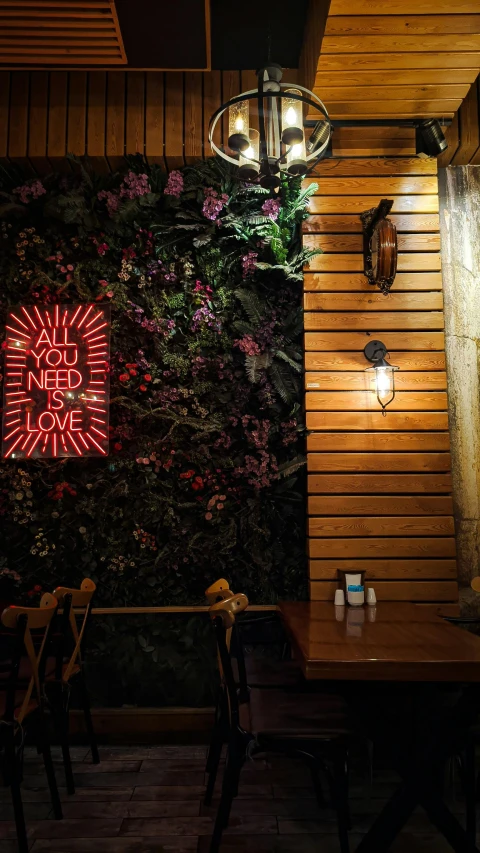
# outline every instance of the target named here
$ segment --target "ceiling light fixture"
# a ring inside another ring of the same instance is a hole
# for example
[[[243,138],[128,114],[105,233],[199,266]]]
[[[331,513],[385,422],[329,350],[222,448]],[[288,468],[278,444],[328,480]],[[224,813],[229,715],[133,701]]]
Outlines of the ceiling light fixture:
[[[325,105],[313,92],[297,84],[282,83],[282,68],[273,62],[257,72],[258,88],[244,92],[221,105],[211,117],[209,127],[209,139],[213,152],[226,161],[238,167],[238,179],[250,182],[259,182],[261,186],[274,192],[280,185],[280,173],[290,178],[302,177],[310,170],[326,151],[331,137],[332,127]],[[228,153],[214,142],[214,133],[221,116],[228,110],[229,117]],[[304,105],[318,112],[319,118],[308,140],[304,139],[303,118]],[[258,113],[258,130],[251,127],[250,107],[256,105]]]
[[[448,144],[441,128],[440,122],[436,119],[427,119],[416,125],[416,147],[417,155],[424,158],[429,157],[438,157],[443,151],[447,149]]]

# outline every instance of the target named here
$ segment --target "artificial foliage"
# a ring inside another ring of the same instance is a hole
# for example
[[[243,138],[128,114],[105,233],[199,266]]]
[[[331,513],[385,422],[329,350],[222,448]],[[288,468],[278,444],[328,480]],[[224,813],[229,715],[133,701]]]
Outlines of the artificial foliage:
[[[310,255],[301,249],[299,228],[312,187],[303,191],[299,183],[283,184],[277,199],[258,187],[240,184],[224,164],[211,160],[164,175],[160,169],[133,158],[122,175],[97,176],[86,162],[72,161],[72,174],[25,181],[15,170],[1,176],[0,307],[3,319],[8,305],[97,301],[112,306],[110,452],[107,458],[0,461],[0,598],[33,597],[61,582],[77,586],[86,575],[98,583],[98,601],[106,605],[155,605],[199,603],[206,586],[223,574],[257,603],[305,594],[304,423],[302,409],[302,267]]]

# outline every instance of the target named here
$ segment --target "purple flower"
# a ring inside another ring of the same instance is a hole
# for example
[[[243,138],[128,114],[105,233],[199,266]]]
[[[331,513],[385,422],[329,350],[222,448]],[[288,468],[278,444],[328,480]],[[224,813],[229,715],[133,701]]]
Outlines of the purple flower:
[[[179,198],[184,188],[184,180],[181,172],[177,170],[173,170],[169,175],[165,189],[164,194],[173,196]]]
[[[120,197],[116,192],[111,191],[101,190],[97,195],[98,200],[105,200],[109,216],[112,217],[118,211],[120,204]]]
[[[124,177],[120,190],[120,196],[132,199],[139,197],[151,192],[151,188],[148,180],[148,176],[144,173],[138,175],[131,170]]]
[[[243,278],[246,278],[252,273],[256,270],[256,265],[258,254],[255,252],[251,251],[242,257],[242,274]]]
[[[191,328],[194,333],[203,327],[207,327],[219,333],[221,332],[221,325],[210,308],[208,307],[207,303],[203,303],[201,307],[195,312],[192,318],[192,323]]]
[[[277,220],[279,213],[281,204],[280,199],[274,198],[268,198],[262,206],[262,212],[273,221]]]
[[[207,187],[204,192],[204,201],[202,211],[203,216],[209,220],[217,222],[218,215],[228,201],[228,196],[224,194],[219,195],[216,190],[211,187]]]
[[[144,173],[138,175],[130,170],[124,178],[119,190],[115,191],[101,190],[97,195],[98,200],[105,200],[109,216],[112,217],[118,212],[122,198],[126,198],[133,199],[144,195],[151,192],[151,188],[148,180],[148,176]]]
[[[29,203],[30,200],[35,199],[46,193],[46,190],[40,180],[36,179],[14,189],[13,192],[19,195],[20,199],[24,204]]]

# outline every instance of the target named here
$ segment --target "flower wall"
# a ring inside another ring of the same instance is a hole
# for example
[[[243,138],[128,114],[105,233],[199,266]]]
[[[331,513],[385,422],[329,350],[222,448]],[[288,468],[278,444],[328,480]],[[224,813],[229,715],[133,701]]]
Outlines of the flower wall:
[[[301,250],[298,225],[304,216],[308,190],[284,185],[277,199],[260,189],[238,183],[223,165],[214,160],[165,175],[133,158],[126,173],[101,178],[77,161],[71,175],[24,182],[17,173],[3,174],[1,200],[0,311],[17,304],[104,302],[112,306],[110,452],[107,459],[3,460],[0,465],[0,598],[10,600],[26,595],[32,598],[61,582],[77,586],[86,575],[98,582],[98,602],[107,605],[192,604],[202,602],[204,588],[222,574],[257,603],[304,595],[306,586],[303,467],[304,431],[302,411],[302,267],[307,255]]]

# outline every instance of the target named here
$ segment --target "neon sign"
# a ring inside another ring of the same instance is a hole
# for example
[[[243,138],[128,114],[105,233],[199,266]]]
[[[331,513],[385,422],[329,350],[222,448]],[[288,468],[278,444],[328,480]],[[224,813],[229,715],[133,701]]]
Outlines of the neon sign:
[[[20,306],[8,312],[5,363],[3,425],[3,458],[43,458],[105,456],[108,452],[109,382],[108,364],[109,358],[110,308],[91,305],[58,305]]]

